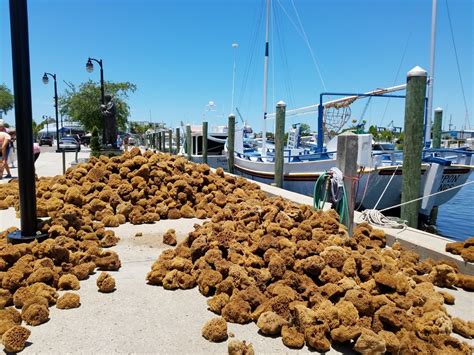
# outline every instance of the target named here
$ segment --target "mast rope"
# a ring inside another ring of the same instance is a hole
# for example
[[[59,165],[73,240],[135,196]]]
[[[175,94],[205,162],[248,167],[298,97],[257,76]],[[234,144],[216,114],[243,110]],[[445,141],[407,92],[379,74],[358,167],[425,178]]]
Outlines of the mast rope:
[[[467,124],[467,128],[470,128],[469,114],[468,107],[465,94],[463,82],[461,73],[459,60],[458,56],[457,49],[454,37],[454,33],[449,9],[448,0],[445,1],[446,4],[447,12],[449,23],[451,35],[456,61],[457,66],[457,70],[460,82],[463,99],[465,108],[465,124]]]
[[[397,82],[400,71],[402,67],[403,62],[407,51],[408,45],[412,35],[412,32],[410,32],[408,36],[407,40],[405,44],[401,60],[400,61],[397,71],[393,84],[394,86],[396,82]],[[388,98],[382,117],[380,123],[380,125],[382,125],[390,103],[391,98]]]

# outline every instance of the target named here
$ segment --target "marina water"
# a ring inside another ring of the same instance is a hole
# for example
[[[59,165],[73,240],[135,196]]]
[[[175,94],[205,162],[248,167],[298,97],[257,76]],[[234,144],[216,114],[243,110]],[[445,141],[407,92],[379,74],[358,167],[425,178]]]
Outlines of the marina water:
[[[449,201],[439,207],[438,219],[437,220],[438,233],[450,239],[462,241],[474,235],[474,183],[461,188],[459,192]],[[474,181],[474,173],[471,174],[467,181]]]

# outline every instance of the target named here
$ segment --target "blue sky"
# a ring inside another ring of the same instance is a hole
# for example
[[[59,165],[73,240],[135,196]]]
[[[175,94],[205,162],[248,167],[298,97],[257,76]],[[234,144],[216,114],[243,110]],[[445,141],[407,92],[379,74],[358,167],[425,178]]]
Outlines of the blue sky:
[[[205,115],[210,124],[224,124],[231,109],[233,51],[231,44],[239,43],[236,53],[237,72],[235,90],[235,102],[242,114],[256,130],[261,130],[264,32],[264,0],[29,0],[30,51],[33,113],[37,121],[44,115],[54,116],[52,83],[44,85],[41,80],[44,71],[57,73],[60,93],[65,89],[64,80],[78,84],[89,79],[99,81],[99,72],[86,73],[85,64],[89,56],[104,59],[104,78],[113,81],[129,81],[136,84],[138,89],[130,98],[131,120],[150,120],[166,122],[170,126],[177,126],[180,121],[199,124]],[[429,70],[429,54],[431,11],[431,0],[293,0],[328,91],[343,92],[361,92],[405,82],[405,74],[417,64]],[[284,100],[290,109],[317,103],[320,92],[325,91],[305,42],[294,26],[298,20],[291,0],[273,0],[273,9],[269,95],[269,113],[279,100]],[[460,129],[465,123],[465,112],[450,33],[445,0],[438,0],[438,36],[436,52],[434,107],[444,107],[446,127],[451,115],[453,124]],[[469,0],[448,0],[472,127],[473,89],[473,2]],[[0,80],[12,89],[11,49],[9,23],[8,0],[0,0]],[[364,118],[371,124],[386,125],[393,120],[395,125],[403,126],[404,101],[391,100],[385,115],[386,99],[372,99]],[[316,128],[315,115],[287,119],[288,123],[305,122]],[[362,102],[352,106],[352,116],[358,120],[366,103]],[[216,103],[216,111],[205,112],[205,105],[211,100]],[[15,120],[11,111],[5,118],[11,124]]]

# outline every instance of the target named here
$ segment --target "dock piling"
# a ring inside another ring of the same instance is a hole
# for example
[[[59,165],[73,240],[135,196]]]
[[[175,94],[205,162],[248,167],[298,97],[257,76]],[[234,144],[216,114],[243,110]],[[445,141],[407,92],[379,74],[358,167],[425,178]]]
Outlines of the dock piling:
[[[163,129],[161,132],[162,151],[162,152],[166,152],[166,139],[165,132]]]
[[[172,143],[172,129],[169,129],[168,132],[169,149],[169,153],[172,154],[173,154]]]
[[[231,113],[228,117],[228,140],[227,138],[228,144],[228,169],[229,173],[233,174],[234,172],[234,162],[235,140],[235,115]]]
[[[208,162],[207,155],[208,157],[208,122],[204,121],[202,124],[202,159],[204,164],[207,164]]]
[[[423,141],[423,133],[427,72],[422,68],[417,66],[407,73],[407,81],[405,107],[405,114],[404,127],[405,137],[403,147],[403,164],[402,187],[402,196],[401,200],[402,204],[418,198],[420,194],[421,174],[421,168]],[[420,201],[415,201],[401,206],[401,218],[407,221],[407,225],[414,228],[418,228],[418,217],[420,209]]]
[[[181,144],[180,140],[181,136],[180,138],[180,129],[178,126],[176,129],[176,154],[179,154],[180,152],[180,142]]]
[[[354,183],[357,176],[358,141],[357,135],[349,131],[347,131],[337,136],[337,168],[342,171],[344,188],[346,194],[347,204],[347,224],[349,236],[352,237],[353,233],[355,196]]]
[[[186,125],[186,149],[187,157],[189,161],[192,161],[192,138],[191,131],[191,127],[188,123],[188,125]]]
[[[441,141],[442,123],[443,109],[439,107],[435,109],[434,119],[433,130],[433,134],[432,147],[436,149],[440,148],[441,146]]]
[[[161,151],[161,137],[160,132],[157,132],[157,150],[160,151]]]
[[[275,161],[274,165],[275,169],[275,176],[274,181],[276,186],[283,189],[284,173],[284,145],[285,129],[285,125],[286,103],[282,101],[279,101],[276,106],[275,136]]]

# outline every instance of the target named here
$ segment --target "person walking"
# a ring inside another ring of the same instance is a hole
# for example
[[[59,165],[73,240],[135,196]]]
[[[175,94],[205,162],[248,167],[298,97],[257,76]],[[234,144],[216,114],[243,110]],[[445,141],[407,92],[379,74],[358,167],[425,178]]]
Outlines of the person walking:
[[[11,178],[11,175],[10,170],[8,164],[8,152],[10,144],[11,138],[11,137],[8,133],[1,131],[0,132],[0,180],[3,179],[3,170],[5,169],[7,173],[6,178]]]
[[[40,154],[40,147],[38,143],[34,142],[33,145],[33,146],[34,159],[35,163],[38,158]]]

